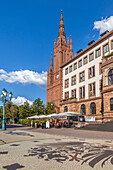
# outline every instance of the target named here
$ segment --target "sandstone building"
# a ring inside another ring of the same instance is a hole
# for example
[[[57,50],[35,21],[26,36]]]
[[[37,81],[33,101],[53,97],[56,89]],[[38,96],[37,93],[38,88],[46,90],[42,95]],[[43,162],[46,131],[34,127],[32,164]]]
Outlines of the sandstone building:
[[[107,121],[113,119],[113,31],[109,32],[107,31],[100,35],[100,39],[96,41],[91,41],[86,49],[77,51],[77,55],[73,56],[72,41],[72,36],[69,43],[69,36],[66,42],[62,12],[61,10],[60,26],[59,24],[58,42],[55,39],[54,46],[54,67],[53,64],[52,53],[51,58],[50,68],[47,73],[47,102],[55,102],[55,106],[56,112],[60,112],[71,111],[77,112],[83,115],[95,116],[96,121]]]

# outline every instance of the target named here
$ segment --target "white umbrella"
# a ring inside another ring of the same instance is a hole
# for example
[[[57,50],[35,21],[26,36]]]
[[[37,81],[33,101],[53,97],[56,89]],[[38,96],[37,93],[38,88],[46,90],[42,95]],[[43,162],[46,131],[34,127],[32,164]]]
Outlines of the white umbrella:
[[[59,114],[54,113],[53,114],[47,115],[45,116],[49,119],[54,118],[52,117]]]
[[[51,116],[54,118],[67,118],[67,116],[78,116],[80,114],[76,112],[62,112],[64,113],[61,113],[57,114]]]
[[[27,119],[37,119],[38,116],[36,114],[35,116],[27,117]]]
[[[48,116],[44,115],[38,115],[40,116],[35,115],[35,116],[28,117],[27,119],[35,119],[46,118]]]

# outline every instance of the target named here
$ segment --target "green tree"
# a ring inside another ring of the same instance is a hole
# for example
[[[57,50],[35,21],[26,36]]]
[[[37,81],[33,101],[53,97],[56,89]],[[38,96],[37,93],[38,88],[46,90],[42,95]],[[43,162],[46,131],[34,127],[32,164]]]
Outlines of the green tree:
[[[11,110],[12,102],[8,101],[5,106],[5,117],[8,119],[12,118]]]
[[[31,116],[31,108],[28,102],[25,102],[24,105],[19,106],[19,118],[25,119],[27,117]]]
[[[52,103],[47,103],[46,110],[46,114],[50,114],[54,113],[54,104]]]
[[[17,122],[19,118],[19,109],[17,105],[12,105],[10,109],[11,113],[11,116],[13,120],[13,122]]]
[[[8,101],[6,105],[5,106],[5,110],[6,116],[5,114],[6,119],[12,119],[14,123],[16,119],[17,121],[19,119],[19,115],[18,112],[19,114],[18,106],[17,105],[13,105],[13,103],[9,101]]]
[[[40,98],[39,98],[37,99],[33,102],[33,106],[32,106],[34,114],[39,115],[46,113],[45,112],[45,107],[43,103],[43,100],[42,102]]]

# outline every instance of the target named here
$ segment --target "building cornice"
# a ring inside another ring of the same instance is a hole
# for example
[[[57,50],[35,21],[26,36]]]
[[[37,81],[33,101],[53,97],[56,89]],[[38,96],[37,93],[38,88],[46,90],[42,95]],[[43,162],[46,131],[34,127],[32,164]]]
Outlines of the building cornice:
[[[78,101],[67,101],[60,103],[60,107],[61,106],[65,104],[78,103],[86,102],[89,101],[101,99],[101,97],[92,97],[94,98],[85,99]]]
[[[113,91],[113,86],[111,89],[109,86],[109,89],[104,90],[100,93],[105,93]]]

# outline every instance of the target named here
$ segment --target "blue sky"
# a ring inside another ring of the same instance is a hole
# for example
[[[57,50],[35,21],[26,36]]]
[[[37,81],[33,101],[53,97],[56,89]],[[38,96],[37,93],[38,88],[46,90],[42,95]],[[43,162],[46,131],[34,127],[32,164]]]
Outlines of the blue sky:
[[[18,96],[27,98],[28,100],[33,101],[39,97],[46,103],[46,72],[49,67],[50,63],[51,51],[53,54],[54,43],[54,39],[58,37],[58,33],[60,18],[60,12],[62,7],[65,29],[66,37],[72,35],[73,49],[74,53],[80,49],[86,48],[88,43],[92,40],[97,40],[102,29],[105,25],[105,22],[110,22],[111,26],[110,29],[112,29],[112,23],[113,19],[109,17],[113,16],[113,0],[97,0],[93,1],[88,0],[86,1],[82,0],[78,1],[72,0],[33,0],[5,0],[0,2],[0,65],[0,90],[2,90],[4,86],[8,91],[8,92],[12,91],[16,99]],[[101,21],[101,23],[97,23],[97,28],[93,30],[95,21]],[[111,19],[104,22],[104,18]],[[30,75],[30,77],[28,76],[25,75]],[[105,27],[103,30],[107,28]],[[24,80],[28,78],[28,80]],[[24,71],[27,70],[27,72]],[[23,76],[23,78],[20,77]],[[36,78],[36,80],[33,79]]]

